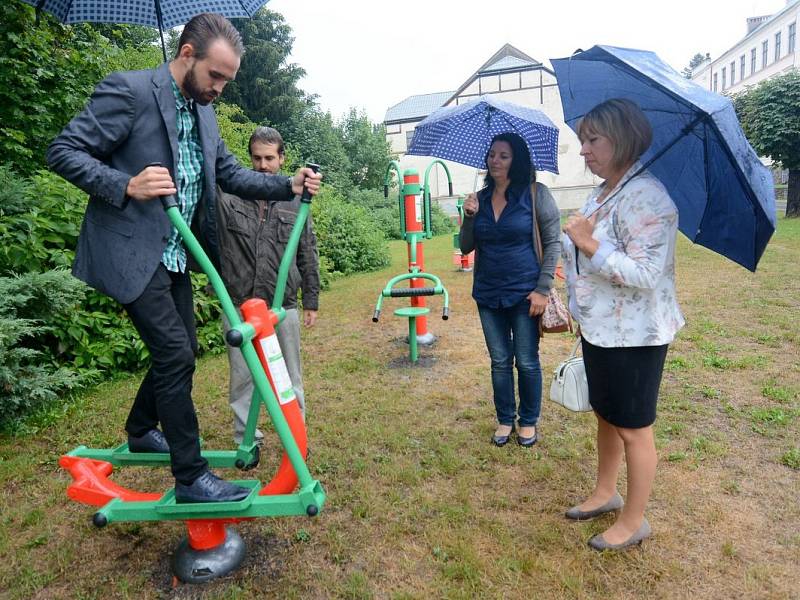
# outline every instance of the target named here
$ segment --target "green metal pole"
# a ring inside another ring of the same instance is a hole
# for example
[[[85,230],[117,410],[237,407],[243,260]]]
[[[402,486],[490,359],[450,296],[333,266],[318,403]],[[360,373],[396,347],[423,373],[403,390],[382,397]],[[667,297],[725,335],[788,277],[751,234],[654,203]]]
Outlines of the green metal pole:
[[[416,363],[418,359],[418,348],[416,330],[416,317],[412,316],[413,317],[409,317],[408,330],[409,328],[409,337],[410,359],[412,363]]]
[[[223,310],[231,325],[231,329],[237,329],[245,336],[241,349],[245,361],[252,375],[255,387],[262,399],[271,418],[277,434],[298,477],[301,487],[306,487],[314,482],[273,392],[267,381],[260,361],[255,350],[250,343],[253,337],[252,327],[242,323],[220,276],[200,244],[182,217],[177,206],[170,206],[166,211],[169,218],[180,234],[184,243],[208,277],[221,303]]]
[[[431,199],[429,183],[429,175],[432,169],[436,165],[440,165],[444,170],[448,179],[449,196],[453,196],[452,178],[449,170],[446,164],[440,159],[434,159],[427,167],[424,175],[423,184],[423,201],[425,225],[425,234],[428,239],[432,239],[431,212]]]
[[[295,260],[297,247],[310,211],[310,204],[302,202],[296,220],[282,258],[279,268],[276,285],[271,308],[275,312],[281,311],[280,319],[283,320],[284,312],[282,305],[285,293],[286,285],[288,278],[288,274],[292,264]]]
[[[389,185],[391,181],[391,172],[395,171],[398,183],[398,198],[400,215],[401,231],[401,239],[405,240],[406,236],[405,217],[404,200],[403,179],[400,165],[396,160],[392,160],[387,167],[384,180],[384,194],[385,198],[388,198]]]

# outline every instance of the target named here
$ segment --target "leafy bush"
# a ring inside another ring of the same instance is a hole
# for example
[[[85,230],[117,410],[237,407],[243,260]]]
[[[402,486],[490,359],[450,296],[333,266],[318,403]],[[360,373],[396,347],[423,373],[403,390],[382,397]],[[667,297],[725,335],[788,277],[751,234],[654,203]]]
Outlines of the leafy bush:
[[[28,179],[15,175],[6,165],[0,168],[0,275],[29,272],[41,272],[71,265],[86,202],[86,194],[52,173],[40,172]],[[83,372],[92,373],[96,371],[114,374],[137,370],[147,365],[149,355],[123,308],[116,301],[73,280],[82,291],[80,302],[64,310],[51,310],[48,319],[52,326],[45,337],[40,329],[31,332],[39,346],[47,347],[53,359]],[[201,275],[192,274],[200,351],[219,351],[223,344],[220,330],[218,301],[203,290],[207,280]],[[44,318],[34,313],[31,318]]]
[[[42,171],[30,178],[25,179],[15,174],[8,165],[0,166],[0,259],[0,275],[8,275],[13,272],[44,271],[55,268],[68,267],[72,261],[86,201],[85,194],[53,173]]]
[[[45,148],[71,117],[82,108],[96,83],[110,70],[112,47],[105,38],[86,26],[61,26],[47,13],[42,13],[40,24],[36,24],[33,9],[17,0],[0,3],[0,88],[0,157],[12,163],[19,172],[29,174],[44,166]]]
[[[384,197],[382,190],[352,188],[348,191],[347,200],[366,209],[371,218],[388,239],[401,239],[400,214],[396,188],[390,191],[388,199]],[[452,232],[455,228],[452,221],[435,201],[431,207],[431,227],[433,235],[439,235]]]
[[[62,270],[39,273],[32,273],[16,277],[0,277],[0,429],[7,427],[9,423],[57,399],[63,393],[74,389],[94,378],[96,372],[87,370],[80,374],[66,366],[56,366],[52,352],[46,342],[56,328],[51,323],[56,315],[68,313],[83,297],[85,286]]]
[[[347,200],[352,203],[365,209],[375,223],[376,227],[382,232],[387,239],[401,239],[399,209],[396,190],[390,190],[389,198],[384,197],[382,190],[372,189],[363,189],[355,187],[348,189]]]
[[[320,254],[330,262],[326,264],[332,275],[339,273],[344,275],[374,270],[389,264],[389,255],[385,237],[376,226],[364,208],[350,203],[334,189],[328,186],[324,186],[312,205],[313,216]]]

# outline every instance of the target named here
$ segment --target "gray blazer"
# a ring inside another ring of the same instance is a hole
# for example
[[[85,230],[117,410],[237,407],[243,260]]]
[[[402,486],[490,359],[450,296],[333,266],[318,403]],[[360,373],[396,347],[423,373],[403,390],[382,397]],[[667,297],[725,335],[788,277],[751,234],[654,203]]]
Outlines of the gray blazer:
[[[536,247],[535,237],[540,230],[543,253],[542,263],[540,267],[540,274],[534,291],[543,295],[548,295],[552,286],[556,267],[561,252],[560,235],[560,213],[556,203],[549,189],[545,185],[536,182],[536,213],[538,228],[534,226],[532,232],[534,248]],[[475,249],[474,228],[474,217],[465,216],[460,229],[459,240],[460,250],[464,255]],[[475,268],[478,269],[479,253],[476,253],[475,262]]]
[[[151,163],[157,162],[168,168],[175,181],[178,149],[175,99],[166,62],[157,69],[114,73],[98,84],[86,108],[71,121],[49,147],[46,160],[54,171],[90,195],[82,226],[73,267],[74,276],[125,305],[139,297],[157,269],[168,240],[171,224],[158,200],[142,202],[126,197],[128,181]],[[196,106],[197,123],[204,161],[204,186],[193,224],[213,258],[217,258],[216,186],[247,199],[289,200],[293,197],[290,177],[263,174],[241,166],[229,152],[221,139],[212,105]]]

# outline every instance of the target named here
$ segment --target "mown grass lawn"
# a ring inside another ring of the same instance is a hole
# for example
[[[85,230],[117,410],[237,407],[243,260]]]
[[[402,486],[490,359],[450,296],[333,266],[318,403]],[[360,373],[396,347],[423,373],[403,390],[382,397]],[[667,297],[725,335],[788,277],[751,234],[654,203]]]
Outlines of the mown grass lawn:
[[[470,289],[471,275],[453,271],[451,238],[441,237],[425,243],[428,271],[440,275],[451,293],[451,319],[439,320],[440,300],[434,298],[430,330],[440,338],[433,347],[420,350],[430,366],[410,368],[404,364],[406,324],[390,314],[406,300],[387,300],[380,324],[369,321],[377,294],[389,277],[404,270],[405,246],[394,243],[391,269],[337,281],[322,297],[319,325],[303,334],[311,472],[325,487],[329,501],[319,517],[256,521],[237,526],[250,549],[244,567],[235,574],[203,587],[172,585],[168,556],[183,535],[181,524],[115,524],[98,531],[89,522],[94,509],[69,502],[64,493],[69,478],[57,465],[58,456],[78,444],[106,447],[122,440],[122,424],[141,375],[101,386],[72,407],[61,420],[25,437],[0,437],[0,597],[7,598],[716,598],[800,598],[800,287],[800,220],[783,220],[755,275],[682,239],[679,252],[679,294],[688,323],[669,353],[656,426],[660,465],[648,514],[655,533],[642,547],[622,554],[598,554],[585,547],[586,539],[607,527],[611,516],[579,525],[565,520],[562,512],[590,489],[595,466],[593,417],[569,413],[544,400],[541,424],[542,441],[530,451],[513,444],[497,449],[487,442],[494,428],[488,361]],[[202,359],[195,380],[195,396],[206,447],[231,448],[225,357]],[[167,472],[130,468],[115,473],[115,481],[151,492],[172,486]],[[571,344],[567,336],[549,336],[541,343],[545,380]],[[254,475],[267,481],[277,465],[279,451],[273,442]]]

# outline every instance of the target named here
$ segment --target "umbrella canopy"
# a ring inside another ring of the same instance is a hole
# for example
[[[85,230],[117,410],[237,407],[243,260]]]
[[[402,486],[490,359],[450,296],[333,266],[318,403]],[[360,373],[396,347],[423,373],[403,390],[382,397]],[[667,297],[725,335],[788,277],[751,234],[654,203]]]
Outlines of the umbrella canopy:
[[[457,106],[439,108],[417,125],[407,154],[441,158],[479,168],[485,168],[485,160],[492,138],[497,134],[510,132],[520,135],[528,146],[535,169],[558,173],[557,163],[558,129],[546,115],[540,111],[497,99],[492,96],[482,96],[477,99]]]
[[[626,98],[636,103],[644,112],[653,127],[653,143],[642,159],[643,164],[664,184],[678,208],[680,230],[691,240],[725,256],[750,270],[754,270],[776,226],[776,212],[773,180],[769,171],[761,162],[743,134],[730,99],[708,91],[683,77],[667,65],[653,52],[605,46],[596,46],[567,58],[551,59],[557,78],[565,120],[574,130],[582,117],[597,104],[612,98]]]
[[[207,12],[220,14],[228,18],[250,17],[269,0],[21,0],[39,10],[44,10],[52,14],[61,22],[67,24],[86,22],[116,23],[149,26],[159,30],[165,62],[167,59],[163,31],[186,23],[195,15]]]

